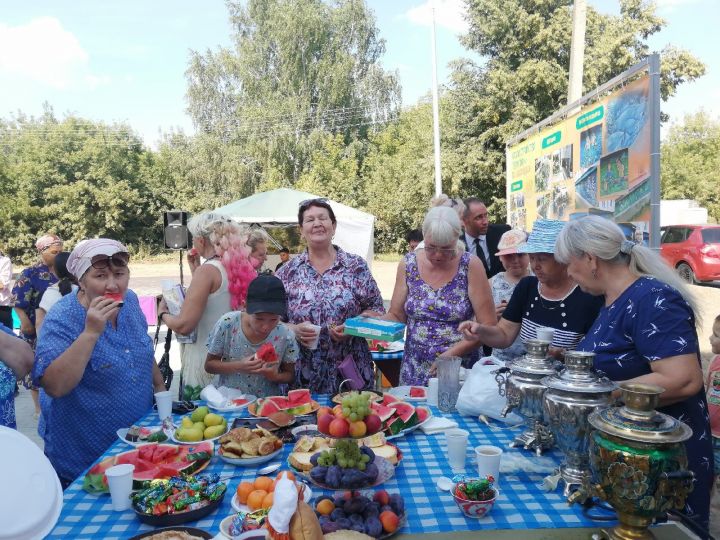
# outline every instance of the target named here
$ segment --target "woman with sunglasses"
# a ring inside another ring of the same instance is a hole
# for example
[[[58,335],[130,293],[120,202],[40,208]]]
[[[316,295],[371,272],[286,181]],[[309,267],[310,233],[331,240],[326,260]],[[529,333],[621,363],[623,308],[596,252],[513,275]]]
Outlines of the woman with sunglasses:
[[[301,234],[307,245],[306,250],[283,265],[275,274],[283,283],[288,294],[288,319],[301,345],[300,357],[296,365],[296,384],[313,392],[336,394],[343,379],[350,378],[367,389],[373,382],[373,364],[366,340],[344,334],[344,321],[365,312],[384,313],[384,308],[379,289],[366,263],[361,257],[346,252],[332,243],[337,224],[335,214],[326,199],[313,199],[300,203],[298,219]],[[318,336],[309,324],[321,327],[317,348],[310,349]]]
[[[180,312],[176,315],[170,314],[164,299],[159,306],[159,320],[176,333],[186,336],[195,332],[195,341],[181,343],[181,377],[180,398],[187,400],[197,400],[203,388],[214,381],[216,375],[205,372],[205,361],[207,354],[207,340],[215,325],[226,313],[240,309],[244,306],[249,284],[258,274],[251,263],[248,241],[250,231],[225,216],[211,212],[203,212],[192,217],[187,226],[193,237],[193,250],[187,255],[193,277]]]
[[[470,366],[479,356],[474,346],[468,344],[457,329],[461,321],[474,317],[485,324],[495,324],[494,307],[487,278],[481,262],[477,257],[466,252],[460,239],[461,223],[457,211],[446,206],[437,206],[428,211],[423,223],[424,247],[406,255],[399,265],[389,313],[386,318],[407,324],[405,351],[400,374],[400,384],[425,386],[431,374],[431,368],[438,357],[449,356],[465,357],[464,365]]]
[[[37,239],[35,246],[39,255],[39,261],[35,264],[22,271],[20,276],[15,283],[12,292],[14,300],[15,312],[21,322],[20,337],[27,342],[34,348],[36,339],[36,312],[43,294],[48,287],[58,281],[53,269],[54,260],[63,248],[63,241],[59,236],[52,234],[46,234]],[[33,386],[29,377],[22,382],[26,388],[30,389],[35,407],[35,418],[39,418],[40,408],[38,389]]]
[[[52,399],[44,435],[45,451],[65,487],[105,451],[115,438],[117,429],[130,426],[148,412],[152,405],[153,392],[165,390],[161,374],[156,364],[151,340],[147,333],[147,323],[136,296],[129,288],[128,250],[119,242],[109,239],[93,239],[80,242],[71,253],[66,267],[78,280],[80,289],[61,298],[46,315],[37,345],[33,379]]]

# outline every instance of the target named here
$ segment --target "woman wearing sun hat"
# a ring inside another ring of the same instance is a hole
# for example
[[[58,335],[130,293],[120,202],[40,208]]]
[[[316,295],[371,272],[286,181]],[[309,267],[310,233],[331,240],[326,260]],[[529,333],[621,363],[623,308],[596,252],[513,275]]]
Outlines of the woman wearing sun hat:
[[[490,285],[498,321],[500,319],[516,287],[520,280],[532,274],[529,267],[529,256],[525,253],[519,253],[517,249],[526,243],[528,236],[527,232],[520,229],[511,229],[502,235],[498,244],[498,250],[495,255],[498,256],[505,270],[497,274],[490,279]],[[523,340],[518,336],[510,346],[504,349],[497,348],[492,350],[492,356],[502,361],[510,360],[524,353]]]
[[[43,413],[48,415],[44,436],[45,452],[65,487],[104,452],[116,437],[117,429],[131,425],[148,412],[152,404],[153,392],[165,390],[161,374],[156,364],[151,340],[147,333],[147,323],[135,294],[128,290],[129,274],[127,249],[119,242],[109,239],[93,239],[80,242],[68,257],[67,268],[79,281],[79,289],[61,298],[46,315],[37,344],[33,381],[44,389],[52,399],[52,405]]]
[[[583,292],[568,275],[566,265],[560,263],[554,258],[555,242],[565,223],[554,220],[537,220],[526,244],[519,247],[517,252],[529,254],[531,268],[535,275],[520,279],[496,327],[465,320],[460,326],[466,338],[496,348],[507,348],[519,337],[523,342],[529,339],[536,339],[538,328],[549,327],[555,330],[552,343],[554,354],[560,356],[563,351],[575,348],[596,319],[603,303],[602,297],[595,297]]]

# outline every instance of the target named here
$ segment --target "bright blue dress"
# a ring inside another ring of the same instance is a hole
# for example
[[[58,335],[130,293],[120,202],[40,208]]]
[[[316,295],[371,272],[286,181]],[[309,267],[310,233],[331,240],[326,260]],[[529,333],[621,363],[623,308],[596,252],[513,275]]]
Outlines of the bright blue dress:
[[[651,363],[657,360],[685,354],[696,355],[700,363],[699,348],[694,316],[689,306],[675,289],[655,278],[641,277],[630,286],[609,306],[603,307],[596,321],[577,348],[581,350],[596,352],[595,367],[605,373],[613,381],[623,381],[651,373]],[[686,443],[689,467],[695,474],[695,486],[686,502],[685,513],[708,527],[710,493],[713,477],[713,453],[708,411],[704,389],[700,389],[695,395],[681,402],[659,408],[659,411],[679,419],[691,427],[693,435]]]
[[[48,419],[45,434],[45,452],[62,480],[73,480],[101,456],[116,438],[116,432],[119,428],[131,426],[151,409],[153,396],[153,374],[154,355],[151,338],[147,335],[147,322],[140,308],[137,297],[132,291],[128,291],[118,315],[116,329],[108,322],[97,342],[79,384],[67,395],[53,399],[48,411]],[[33,379],[38,385],[48,366],[68,348],[84,330],[86,311],[77,298],[77,292],[73,292],[60,299],[46,316],[37,345]]]
[[[0,352],[0,426],[12,428],[16,428],[15,408],[14,399],[14,394],[17,383],[15,374],[2,360],[2,352]],[[0,323],[0,330],[9,334],[14,335],[10,329]]]

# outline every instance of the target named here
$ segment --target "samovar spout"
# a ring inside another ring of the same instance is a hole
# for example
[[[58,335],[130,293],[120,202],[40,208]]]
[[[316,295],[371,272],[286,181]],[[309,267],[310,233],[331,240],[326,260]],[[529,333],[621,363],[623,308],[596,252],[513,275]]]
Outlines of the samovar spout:
[[[501,413],[501,417],[506,417],[506,415],[510,413],[513,409],[519,407],[521,400],[521,395],[516,392],[512,392],[507,395],[506,400],[506,405],[503,409]]]

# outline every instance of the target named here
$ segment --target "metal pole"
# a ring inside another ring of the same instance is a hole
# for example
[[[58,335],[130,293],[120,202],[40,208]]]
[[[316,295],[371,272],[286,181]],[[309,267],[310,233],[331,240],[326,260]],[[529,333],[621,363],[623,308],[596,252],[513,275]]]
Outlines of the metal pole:
[[[439,111],[439,102],[437,76],[436,53],[435,18],[435,10],[434,5],[431,8],[432,16],[431,37],[432,90],[433,133],[434,141],[434,158],[435,180],[435,196],[442,194],[442,178],[441,171],[440,148]]]
[[[650,110],[651,132],[650,140],[651,144],[651,174],[650,178],[651,184],[650,248],[660,250],[660,223],[661,219],[660,212],[661,191],[660,172],[660,54],[654,54],[649,57],[650,91]]]
[[[572,21],[573,27],[572,31],[570,55],[568,94],[567,104],[575,102],[582,96],[582,87],[585,39],[586,27],[586,21],[587,5],[586,0],[574,0],[574,4]]]
[[[183,265],[183,251],[179,249],[179,262],[180,278],[180,282],[181,286],[184,286]]]

